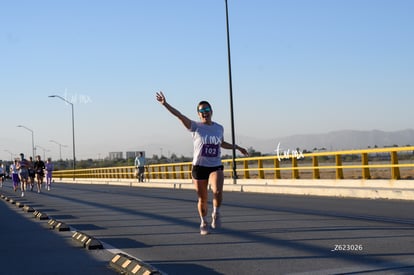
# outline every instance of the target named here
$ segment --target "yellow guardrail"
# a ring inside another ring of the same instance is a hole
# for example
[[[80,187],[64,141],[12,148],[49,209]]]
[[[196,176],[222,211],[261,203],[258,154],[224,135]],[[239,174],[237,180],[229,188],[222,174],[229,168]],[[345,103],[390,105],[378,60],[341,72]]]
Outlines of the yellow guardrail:
[[[296,151],[280,155],[240,158],[236,159],[238,178],[251,179],[251,178],[262,179],[373,179],[392,179],[397,180],[414,178],[414,145],[405,147],[397,147],[327,152],[308,153],[304,154]],[[102,178],[131,179],[136,178],[136,170],[134,166],[115,167],[69,170],[54,171],[54,177],[59,178]],[[191,173],[192,165],[190,161],[180,163],[156,164],[146,166],[145,175],[146,179],[191,179]],[[223,160],[225,176],[232,179],[232,158]]]

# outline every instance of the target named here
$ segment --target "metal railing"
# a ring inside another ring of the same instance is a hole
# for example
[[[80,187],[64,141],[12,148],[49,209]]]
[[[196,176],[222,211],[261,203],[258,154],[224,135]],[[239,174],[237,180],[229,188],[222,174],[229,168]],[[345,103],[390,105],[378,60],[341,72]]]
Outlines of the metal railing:
[[[397,147],[327,152],[306,153],[296,152],[292,154],[241,158],[236,159],[238,178],[249,179],[343,179],[391,179],[396,180],[414,178],[414,145],[405,147]],[[136,170],[134,166],[115,167],[87,169],[69,170],[54,171],[54,178],[72,178],[75,173],[75,178],[130,179],[136,178]],[[192,165],[190,161],[181,163],[153,164],[145,167],[145,178],[150,179],[191,179],[191,173]],[[225,177],[231,178],[233,172],[231,159],[223,159]]]

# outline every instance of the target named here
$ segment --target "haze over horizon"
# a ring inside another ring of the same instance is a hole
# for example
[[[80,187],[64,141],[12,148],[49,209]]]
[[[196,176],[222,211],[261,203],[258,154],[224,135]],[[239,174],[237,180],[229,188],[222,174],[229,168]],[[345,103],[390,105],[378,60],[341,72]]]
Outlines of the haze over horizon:
[[[146,151],[148,155],[173,153],[190,157],[192,149],[191,137],[188,131],[155,100],[155,92],[162,90],[171,104],[192,119],[197,120],[196,105],[200,100],[210,100],[214,111],[213,119],[224,126],[226,139],[230,142],[230,123],[226,33],[224,1],[159,0],[147,1],[74,1],[65,2],[48,0],[36,1],[19,0],[0,2],[0,54],[2,62],[0,69],[1,110],[3,126],[0,132],[0,160],[22,152],[31,155],[31,132],[16,125],[22,125],[33,130],[37,152],[59,159],[59,147],[53,140],[67,146],[62,148],[62,158],[72,159],[71,107],[64,102],[48,95],[60,95],[74,104],[75,116],[76,159],[102,158],[114,151]],[[414,8],[414,0],[345,0],[285,1],[279,0],[233,1],[229,0],[229,13],[236,142],[245,147],[259,148],[259,144],[249,144],[243,136],[263,140],[295,135],[325,133],[347,129],[367,131],[374,129],[391,132],[412,128],[414,89],[414,18],[411,13]]]

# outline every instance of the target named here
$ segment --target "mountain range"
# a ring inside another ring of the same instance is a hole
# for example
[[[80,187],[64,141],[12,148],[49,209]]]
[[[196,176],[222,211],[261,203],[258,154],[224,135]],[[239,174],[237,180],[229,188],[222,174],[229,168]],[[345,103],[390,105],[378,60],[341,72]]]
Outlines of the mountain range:
[[[341,150],[362,149],[378,147],[401,146],[414,145],[414,129],[406,129],[404,130],[390,132],[378,130],[363,131],[353,130],[346,130],[334,131],[326,133],[316,134],[306,134],[278,137],[271,139],[262,139],[247,137],[240,137],[243,146],[252,147],[255,151],[259,151],[263,154],[273,154],[279,145],[279,150],[293,150],[298,148],[303,151],[303,150],[314,151],[314,149],[325,149],[329,151]]]

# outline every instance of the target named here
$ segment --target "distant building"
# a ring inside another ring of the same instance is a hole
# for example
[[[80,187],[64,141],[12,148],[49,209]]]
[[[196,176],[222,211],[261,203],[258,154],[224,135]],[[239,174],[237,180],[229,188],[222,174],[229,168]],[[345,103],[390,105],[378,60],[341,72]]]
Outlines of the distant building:
[[[131,151],[127,151],[126,154],[126,159],[134,159],[138,153],[139,152]]]
[[[138,153],[142,153],[145,158],[145,151],[128,151],[124,153],[126,157],[125,159],[134,159],[140,154]],[[124,159],[123,154],[123,152],[109,152],[108,160],[117,160]]]
[[[116,160],[123,159],[123,152],[109,152],[109,160]]]

